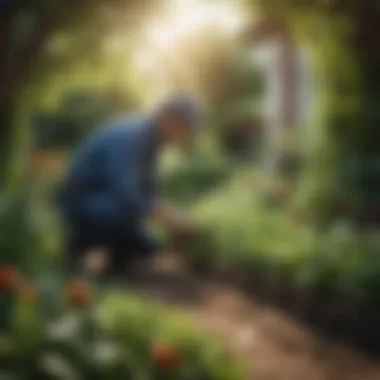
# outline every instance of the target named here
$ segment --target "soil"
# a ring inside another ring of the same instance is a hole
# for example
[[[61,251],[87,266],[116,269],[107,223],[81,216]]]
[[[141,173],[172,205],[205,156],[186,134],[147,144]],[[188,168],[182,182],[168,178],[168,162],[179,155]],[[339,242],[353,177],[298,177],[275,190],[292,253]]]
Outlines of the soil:
[[[247,369],[247,380],[380,380],[380,361],[368,355],[353,345],[340,343],[329,336],[323,334],[294,315],[274,306],[272,302],[266,303],[262,299],[245,292],[233,281],[227,278],[219,279],[194,273],[180,265],[169,267],[162,265],[157,269],[146,272],[127,280],[127,284],[143,296],[159,301],[188,316],[195,324],[220,337],[232,353],[243,359]]]

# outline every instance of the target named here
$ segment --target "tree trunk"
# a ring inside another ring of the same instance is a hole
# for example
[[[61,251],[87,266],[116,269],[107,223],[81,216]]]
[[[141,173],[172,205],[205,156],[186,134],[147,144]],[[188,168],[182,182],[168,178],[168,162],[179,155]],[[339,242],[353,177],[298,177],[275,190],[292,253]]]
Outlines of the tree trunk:
[[[4,190],[11,175],[10,171],[15,159],[18,159],[16,150],[20,131],[18,128],[24,127],[16,124],[20,121],[14,119],[18,111],[18,102],[23,89],[27,84],[34,67],[52,32],[57,25],[58,17],[46,17],[40,20],[40,25],[31,36],[30,40],[18,60],[10,65],[10,49],[12,41],[12,32],[17,14],[20,9],[14,8],[7,16],[2,15],[0,31],[0,53],[3,58],[0,64],[0,173],[0,191]]]
[[[2,191],[7,180],[9,173],[9,167],[11,154],[12,140],[12,126],[13,104],[12,99],[8,99],[0,104],[0,191]]]

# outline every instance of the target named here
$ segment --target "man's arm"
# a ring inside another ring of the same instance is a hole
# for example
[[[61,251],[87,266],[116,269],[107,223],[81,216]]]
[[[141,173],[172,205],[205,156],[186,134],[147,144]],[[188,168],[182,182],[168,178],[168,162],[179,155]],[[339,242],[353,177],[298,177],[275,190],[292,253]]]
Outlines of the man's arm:
[[[143,194],[140,187],[140,149],[139,145],[133,138],[129,139],[122,135],[122,139],[117,139],[111,149],[109,166],[111,186],[111,190],[115,196],[119,199],[122,206],[127,217],[140,219],[147,216],[153,209],[153,200]]]
[[[152,216],[158,222],[167,226],[170,230],[180,232],[189,232],[194,230],[195,226],[191,220],[183,214],[174,209],[162,202],[158,202],[154,204]]]
[[[156,201],[155,196],[155,163],[151,162],[147,189],[142,189],[140,185],[141,173],[141,162],[143,154],[141,146],[133,137],[129,139],[124,137],[123,139],[116,139],[110,155],[110,162],[111,184],[112,191],[119,200],[124,210],[126,218],[134,218],[141,219],[149,217],[173,230],[179,230],[183,231],[192,229],[192,223],[183,215],[161,202]]]
[[[149,156],[146,156],[145,167],[147,174],[146,180],[144,188],[144,193],[146,198],[151,205],[151,211],[150,215],[152,219],[161,224],[165,225],[171,229],[184,227],[185,223],[185,217],[181,215],[176,211],[174,210],[168,205],[161,201],[156,198],[156,187],[157,182],[156,175],[156,167],[157,163],[154,156],[152,152],[148,152]]]
[[[180,231],[184,232],[193,229],[193,225],[187,217],[183,214],[174,209],[167,204],[161,201],[156,199],[156,164],[155,160],[150,157],[150,161],[148,165],[149,172],[146,191],[147,197],[150,201],[152,206],[151,211],[151,215],[152,219],[161,224],[163,224],[167,227],[172,230]]]

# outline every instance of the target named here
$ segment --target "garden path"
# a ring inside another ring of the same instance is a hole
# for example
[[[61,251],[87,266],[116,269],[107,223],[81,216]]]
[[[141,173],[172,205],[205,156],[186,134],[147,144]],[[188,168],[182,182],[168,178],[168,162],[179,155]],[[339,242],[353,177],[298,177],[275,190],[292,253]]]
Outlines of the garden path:
[[[128,285],[142,295],[161,302],[186,315],[199,326],[220,337],[227,345],[231,352],[244,360],[248,371],[247,380],[380,380],[380,362],[367,356],[357,348],[341,344],[325,337],[294,317],[243,292],[231,283],[197,275],[178,265],[168,271],[153,271],[136,278],[128,280]]]

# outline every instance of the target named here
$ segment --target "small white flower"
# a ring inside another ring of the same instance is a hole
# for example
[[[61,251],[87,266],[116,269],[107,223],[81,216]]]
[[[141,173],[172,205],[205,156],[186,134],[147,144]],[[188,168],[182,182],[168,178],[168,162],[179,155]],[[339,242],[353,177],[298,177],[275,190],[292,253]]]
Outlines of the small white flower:
[[[68,339],[76,336],[79,334],[81,326],[80,319],[75,313],[65,316],[50,325],[47,329],[47,333],[51,338],[56,339]]]
[[[39,360],[39,366],[43,371],[47,373],[55,376],[59,378],[74,380],[80,379],[78,372],[73,369],[67,362],[63,356],[58,354],[46,353],[41,356]]]
[[[121,356],[122,353],[119,347],[115,344],[108,342],[102,342],[98,343],[93,347],[96,360],[102,363],[107,363],[118,360]]]

